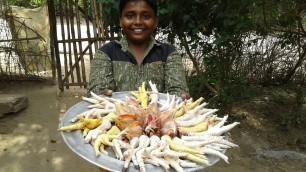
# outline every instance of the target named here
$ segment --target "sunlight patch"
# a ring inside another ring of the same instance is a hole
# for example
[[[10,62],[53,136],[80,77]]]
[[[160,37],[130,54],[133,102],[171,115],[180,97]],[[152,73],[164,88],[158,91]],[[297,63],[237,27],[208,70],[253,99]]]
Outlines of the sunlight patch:
[[[54,158],[53,158],[52,162],[53,166],[60,167],[62,167],[63,163],[63,158],[61,157],[56,157]],[[57,170],[59,170],[58,168]]]
[[[46,153],[47,152],[47,148],[45,147],[43,147],[43,148],[39,150],[39,154]]]
[[[35,130],[37,130],[40,129],[38,130],[42,129],[42,126],[37,124],[32,124],[30,127],[30,129]]]

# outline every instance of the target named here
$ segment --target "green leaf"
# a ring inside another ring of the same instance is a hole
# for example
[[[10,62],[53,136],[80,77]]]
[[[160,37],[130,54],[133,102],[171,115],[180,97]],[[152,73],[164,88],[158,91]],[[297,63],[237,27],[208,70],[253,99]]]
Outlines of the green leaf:
[[[188,15],[184,15],[183,18],[183,22],[186,23],[190,20],[190,16]]]

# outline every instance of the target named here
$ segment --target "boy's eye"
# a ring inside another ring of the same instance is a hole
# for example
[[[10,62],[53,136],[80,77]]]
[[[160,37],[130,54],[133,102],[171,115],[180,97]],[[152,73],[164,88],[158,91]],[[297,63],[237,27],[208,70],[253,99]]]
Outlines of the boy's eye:
[[[150,13],[144,13],[143,16],[144,19],[148,19],[152,18],[152,14]]]
[[[149,14],[145,14],[143,15],[144,19],[150,19],[151,17],[151,15]]]
[[[150,19],[152,18],[152,15],[147,13],[143,13],[145,14],[139,14],[142,16],[139,16],[143,19],[147,19],[145,20]],[[132,13],[127,13],[123,16],[125,16],[125,18],[130,19],[132,19],[136,17],[136,14]]]
[[[133,15],[129,14],[130,15],[126,15],[128,16],[126,17],[130,19],[133,18]]]
[[[125,15],[126,18],[131,19],[132,19],[134,15],[130,13],[129,13]]]

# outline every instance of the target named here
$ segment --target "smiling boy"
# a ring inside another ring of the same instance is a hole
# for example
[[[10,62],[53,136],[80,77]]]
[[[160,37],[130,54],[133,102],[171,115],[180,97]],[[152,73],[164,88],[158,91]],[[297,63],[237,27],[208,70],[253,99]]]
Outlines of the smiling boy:
[[[91,63],[90,78],[88,85],[88,92],[92,91],[98,94],[110,94],[114,91],[127,91],[138,90],[138,87],[144,82],[151,81],[157,85],[157,89],[161,92],[167,92],[180,96],[184,99],[189,97],[184,68],[183,66],[181,57],[175,48],[169,44],[161,43],[155,40],[153,36],[158,23],[157,10],[157,0],[121,0],[119,4],[119,10],[120,16],[119,21],[124,35],[120,41],[114,41],[106,44],[99,49]]]

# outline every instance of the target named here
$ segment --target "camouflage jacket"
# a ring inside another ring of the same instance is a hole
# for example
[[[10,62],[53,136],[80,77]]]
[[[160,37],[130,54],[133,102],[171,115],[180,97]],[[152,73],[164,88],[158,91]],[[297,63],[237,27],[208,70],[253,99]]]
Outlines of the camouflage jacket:
[[[150,80],[157,85],[159,92],[168,92],[171,94],[179,95],[184,92],[188,92],[188,89],[185,76],[185,71],[183,66],[181,57],[174,47],[167,44],[159,43],[154,39],[152,38],[141,65],[137,65],[137,62],[128,47],[127,39],[124,37],[119,41],[114,41],[106,44],[97,51],[94,58],[91,63],[88,87],[88,92],[92,91],[96,93],[103,89],[110,89],[114,91],[137,91],[143,82],[146,82],[147,88]]]

